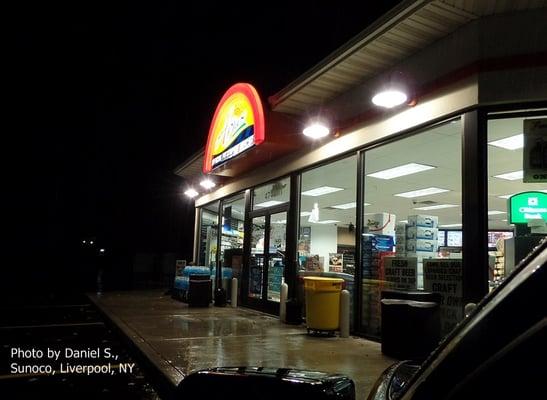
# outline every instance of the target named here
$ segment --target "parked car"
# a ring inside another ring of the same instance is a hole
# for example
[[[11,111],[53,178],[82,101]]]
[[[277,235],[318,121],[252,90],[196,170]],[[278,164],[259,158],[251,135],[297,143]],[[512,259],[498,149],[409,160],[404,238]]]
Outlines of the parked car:
[[[520,264],[506,280],[482,300],[468,316],[453,330],[420,366],[408,361],[399,362],[389,367],[377,381],[369,396],[368,400],[411,400],[500,399],[510,398],[515,399],[543,398],[547,389],[545,382],[546,308],[546,290],[547,238],[545,238]]]

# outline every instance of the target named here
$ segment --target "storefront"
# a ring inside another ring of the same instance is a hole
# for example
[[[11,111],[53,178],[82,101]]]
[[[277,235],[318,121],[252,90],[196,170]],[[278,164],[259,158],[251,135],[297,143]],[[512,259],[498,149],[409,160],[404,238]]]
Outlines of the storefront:
[[[249,84],[238,84],[229,89],[217,107],[204,151],[184,163],[175,171],[197,186],[205,177],[215,184],[196,196],[195,263],[216,268],[217,284],[228,285],[231,276],[239,279],[239,303],[277,314],[282,281],[288,283],[290,302],[302,302],[301,278],[306,275],[341,276],[352,296],[352,331],[370,337],[380,337],[379,303],[382,289],[427,290],[442,293],[444,301],[444,332],[463,317],[463,304],[480,300],[545,235],[547,181],[547,39],[541,30],[547,15],[545,6],[517,10],[491,2],[457,2],[447,1],[405,2],[282,91],[269,98],[268,108]],[[395,88],[408,97],[399,105],[384,109],[370,101],[377,93]],[[314,139],[302,134],[303,128],[313,125],[328,129],[326,137]]]

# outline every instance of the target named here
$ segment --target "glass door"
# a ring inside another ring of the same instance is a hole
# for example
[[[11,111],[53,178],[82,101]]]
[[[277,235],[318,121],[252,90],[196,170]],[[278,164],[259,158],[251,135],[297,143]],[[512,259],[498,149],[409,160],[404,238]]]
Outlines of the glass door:
[[[250,259],[248,285],[248,297],[251,299],[262,299],[263,295],[263,280],[265,259],[267,252],[265,252],[266,226],[266,216],[260,216],[252,218],[251,239]]]
[[[274,210],[261,210],[252,214],[251,219],[251,236],[248,257],[249,263],[247,271],[247,304],[268,312],[276,313],[279,307],[281,286],[284,281],[287,220],[287,211],[276,209]]]
[[[287,212],[282,212],[274,214],[270,216],[268,257],[267,288],[266,297],[267,301],[271,301],[279,303],[280,299],[280,295],[281,285],[284,281],[285,256],[286,240],[287,216]]]

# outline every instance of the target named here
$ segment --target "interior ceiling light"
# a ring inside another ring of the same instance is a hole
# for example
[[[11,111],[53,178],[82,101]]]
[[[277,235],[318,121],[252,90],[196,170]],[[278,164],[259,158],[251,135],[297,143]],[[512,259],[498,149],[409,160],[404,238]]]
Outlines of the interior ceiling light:
[[[351,203],[347,203],[336,205],[331,206],[328,208],[343,209],[341,210],[356,208],[356,202],[349,202]],[[368,206],[372,204],[369,203],[364,203],[364,206]]]
[[[337,220],[324,220],[322,221],[317,221],[318,224],[331,224],[341,222]]]
[[[440,225],[441,228],[459,227],[463,226],[462,225],[461,223],[455,223],[453,224],[448,224]]]
[[[412,198],[441,193],[447,192],[450,190],[440,188],[432,187],[428,188],[422,189],[412,191],[395,194],[393,195],[399,197]]]
[[[375,105],[386,108],[392,108],[396,106],[400,105],[406,102],[408,98],[407,94],[400,90],[394,89],[386,90],[377,93],[372,99],[372,101]]]
[[[488,211],[488,215],[495,215],[506,214],[506,212],[497,210],[490,210],[492,211]]]
[[[210,189],[216,186],[216,185],[211,179],[207,178],[200,182],[200,185],[206,189]]]
[[[255,204],[255,207],[270,207],[281,204],[284,202],[274,200],[270,200],[262,203]]]
[[[441,204],[437,205],[421,207],[413,208],[416,210],[423,210],[425,211],[430,210],[434,210],[447,208],[451,208],[458,207],[458,205],[448,204]]]
[[[311,215],[311,212],[305,211],[303,212],[302,213],[301,211],[300,216],[303,217]]]
[[[523,148],[524,145],[523,140],[523,134],[519,134],[512,136],[508,137],[498,140],[490,142],[487,144],[494,146],[502,148],[509,150],[514,150]]]
[[[507,199],[514,195],[515,194],[506,194],[508,195],[503,195],[497,196],[498,198]]]
[[[497,175],[493,176],[496,178],[508,180],[510,181],[522,179],[523,177],[523,170],[518,170],[520,171],[515,171]]]
[[[326,186],[321,186],[323,187],[318,187],[313,189],[302,192],[302,195],[308,196],[312,196],[314,197],[323,195],[339,191],[344,190],[343,188],[334,187]]]
[[[328,127],[320,123],[313,123],[305,128],[303,131],[303,135],[316,139],[322,138],[329,135],[330,132]]]
[[[381,179],[391,179],[424,171],[437,168],[433,166],[416,163],[410,163],[402,165],[370,174],[366,174],[368,176]]]
[[[199,195],[199,194],[195,189],[191,188],[188,188],[184,193],[187,197],[192,198],[193,198]]]

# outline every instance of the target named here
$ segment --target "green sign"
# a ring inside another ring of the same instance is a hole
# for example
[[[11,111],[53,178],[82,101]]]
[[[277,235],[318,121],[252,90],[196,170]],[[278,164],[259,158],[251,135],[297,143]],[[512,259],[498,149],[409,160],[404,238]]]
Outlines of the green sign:
[[[525,192],[517,194],[509,198],[510,223],[514,224],[527,223],[529,220],[540,219],[547,221],[547,193],[535,191]]]

